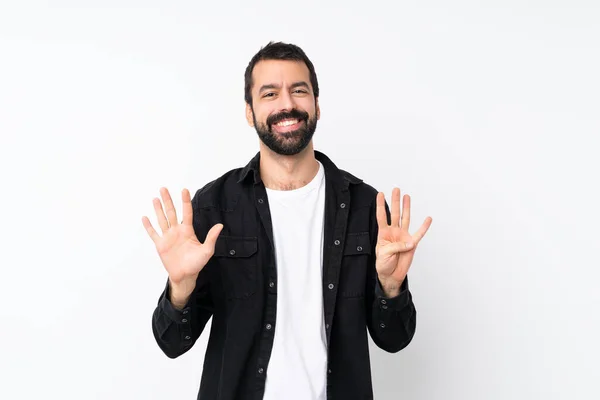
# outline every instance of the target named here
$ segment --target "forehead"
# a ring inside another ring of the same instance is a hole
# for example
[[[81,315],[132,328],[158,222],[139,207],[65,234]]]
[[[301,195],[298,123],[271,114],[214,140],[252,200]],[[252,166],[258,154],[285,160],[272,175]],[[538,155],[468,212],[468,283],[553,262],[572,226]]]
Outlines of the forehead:
[[[310,84],[310,73],[305,63],[301,61],[285,60],[261,60],[254,66],[253,73],[253,90],[257,90],[263,85],[267,84],[288,85],[300,81],[304,81]]]

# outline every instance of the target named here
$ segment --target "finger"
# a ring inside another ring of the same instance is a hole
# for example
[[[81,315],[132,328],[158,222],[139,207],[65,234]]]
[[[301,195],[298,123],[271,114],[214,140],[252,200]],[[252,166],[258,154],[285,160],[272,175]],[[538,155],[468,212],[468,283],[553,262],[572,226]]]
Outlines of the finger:
[[[215,249],[216,241],[221,231],[222,231],[223,225],[223,224],[218,223],[220,224],[215,224],[208,232],[204,242],[203,245],[208,246],[208,250],[209,249],[211,254],[213,254]]]
[[[402,220],[401,227],[407,231],[409,230],[410,222],[410,196],[407,194],[405,194],[403,200],[403,205]]]
[[[378,224],[380,230],[383,228],[388,226],[387,220],[387,216],[385,208],[385,196],[383,192],[378,192],[376,199],[376,216]]]
[[[399,253],[411,251],[415,245],[411,242],[407,243],[403,242],[393,242],[381,247],[379,251],[378,257],[388,256]]]
[[[142,216],[142,223],[148,234],[155,244],[157,244],[156,243],[160,237],[153,227],[152,226],[149,220],[146,216]]]
[[[398,188],[394,188],[392,192],[392,197],[391,220],[391,227],[401,227],[400,222],[400,189]]]
[[[164,213],[160,199],[154,197],[153,202],[153,203],[158,222],[163,234],[169,229],[169,224]]]
[[[165,206],[166,216],[171,227],[177,224],[177,217],[175,208],[171,197],[168,190],[163,187],[160,191]]]
[[[432,221],[432,217],[427,217],[422,225],[419,229],[412,237],[414,244],[419,243],[426,233],[431,225]]]
[[[184,188],[182,192],[182,209],[183,217],[182,224],[192,225],[193,219],[193,210],[191,202],[191,196],[188,190]]]

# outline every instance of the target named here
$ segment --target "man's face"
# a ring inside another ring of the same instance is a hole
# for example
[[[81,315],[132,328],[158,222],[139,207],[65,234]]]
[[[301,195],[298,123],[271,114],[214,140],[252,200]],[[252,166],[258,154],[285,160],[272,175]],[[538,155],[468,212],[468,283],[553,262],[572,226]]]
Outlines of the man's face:
[[[253,71],[252,106],[246,104],[246,117],[250,126],[254,126],[261,141],[275,153],[283,155],[296,155],[308,146],[316,129],[317,122],[320,113],[317,100],[314,95],[310,80],[309,70],[305,64],[299,61],[263,60],[256,64]]]

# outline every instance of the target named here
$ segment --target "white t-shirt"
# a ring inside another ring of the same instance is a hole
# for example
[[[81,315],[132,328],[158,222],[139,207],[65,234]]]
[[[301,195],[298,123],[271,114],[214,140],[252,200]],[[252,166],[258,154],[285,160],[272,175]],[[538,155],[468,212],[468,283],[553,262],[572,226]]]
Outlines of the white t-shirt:
[[[267,192],[273,228],[277,270],[277,307],[273,349],[267,370],[264,400],[326,400],[327,358],[326,336],[324,322],[322,283],[322,274],[325,196],[325,178],[323,165],[319,162],[319,171],[312,181],[300,188],[289,191],[280,191],[267,188]]]

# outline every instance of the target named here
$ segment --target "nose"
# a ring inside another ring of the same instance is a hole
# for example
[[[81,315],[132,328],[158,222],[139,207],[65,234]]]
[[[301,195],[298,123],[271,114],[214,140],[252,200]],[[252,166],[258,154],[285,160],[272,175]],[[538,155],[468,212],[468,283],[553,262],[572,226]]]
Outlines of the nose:
[[[290,93],[286,91],[281,91],[280,95],[279,96],[279,103],[278,105],[279,111],[288,111],[292,110],[295,106],[294,100]]]

